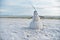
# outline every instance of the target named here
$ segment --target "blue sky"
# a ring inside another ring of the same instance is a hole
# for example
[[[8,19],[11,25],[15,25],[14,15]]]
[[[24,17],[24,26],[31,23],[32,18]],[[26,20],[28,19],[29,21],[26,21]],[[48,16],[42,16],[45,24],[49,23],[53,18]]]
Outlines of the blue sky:
[[[35,5],[36,10],[37,10],[39,15],[41,15],[46,16],[44,15],[53,16],[60,16],[60,4],[59,6],[60,1],[58,0],[0,0],[1,4],[0,5],[0,15],[15,15],[13,16],[17,15],[15,16],[26,15],[33,15],[33,13],[34,9],[32,8],[31,3],[34,7]]]

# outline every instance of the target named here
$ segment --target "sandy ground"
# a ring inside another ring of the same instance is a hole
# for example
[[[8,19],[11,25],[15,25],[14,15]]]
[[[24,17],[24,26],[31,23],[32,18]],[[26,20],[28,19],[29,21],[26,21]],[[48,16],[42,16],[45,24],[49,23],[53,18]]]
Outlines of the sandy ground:
[[[0,40],[60,40],[60,20],[56,20],[48,19],[42,19],[42,21],[44,28],[42,30],[38,31],[39,30],[28,29],[29,25],[31,21],[31,19],[27,19],[15,18],[0,18]]]

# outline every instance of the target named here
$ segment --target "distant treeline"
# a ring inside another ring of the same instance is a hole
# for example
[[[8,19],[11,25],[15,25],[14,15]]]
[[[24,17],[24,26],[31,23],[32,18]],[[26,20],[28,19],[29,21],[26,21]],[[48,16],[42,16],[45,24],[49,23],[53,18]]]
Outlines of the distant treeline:
[[[23,18],[30,19],[34,16],[0,16],[0,18]],[[60,19],[60,16],[38,16],[42,19]]]
[[[42,20],[43,19],[60,19],[60,16],[40,16]]]

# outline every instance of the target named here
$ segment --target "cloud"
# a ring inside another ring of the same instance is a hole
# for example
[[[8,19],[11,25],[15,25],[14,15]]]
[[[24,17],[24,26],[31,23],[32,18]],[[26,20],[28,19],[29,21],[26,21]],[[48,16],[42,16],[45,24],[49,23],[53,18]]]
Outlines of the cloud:
[[[2,3],[7,6],[4,8],[6,9],[0,9],[0,12],[7,12],[7,13],[5,13],[9,15],[10,14],[12,15],[13,14],[17,14],[17,12],[19,16],[19,14],[26,15],[24,14],[28,15],[27,14],[31,15],[32,14],[34,9],[32,8],[31,3],[34,7],[35,5],[35,7],[38,11],[40,15],[58,15],[59,14],[60,16],[59,12],[60,8],[55,7],[60,5],[58,4],[59,3],[55,1],[57,0],[6,0]],[[8,14],[8,12],[10,13]],[[7,9],[7,7],[8,7],[8,8]]]
[[[3,4],[10,6],[18,5],[14,2],[6,2]]]
[[[9,10],[4,9],[0,9],[0,12],[7,12]]]

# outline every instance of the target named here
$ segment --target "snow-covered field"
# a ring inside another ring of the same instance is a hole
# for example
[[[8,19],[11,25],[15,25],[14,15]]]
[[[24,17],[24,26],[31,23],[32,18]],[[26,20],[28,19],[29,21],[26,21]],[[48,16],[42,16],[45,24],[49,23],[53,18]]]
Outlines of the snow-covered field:
[[[42,19],[42,21],[44,28],[40,30],[28,29],[29,25],[31,21],[31,19],[27,19],[15,18],[0,18],[0,40],[60,40],[60,20],[56,20],[52,19],[54,20],[50,19]]]

